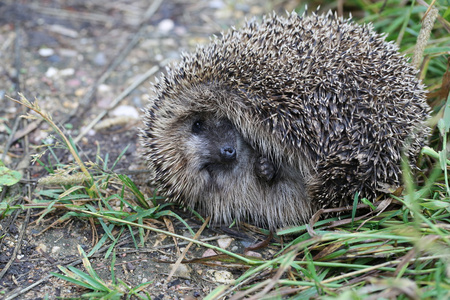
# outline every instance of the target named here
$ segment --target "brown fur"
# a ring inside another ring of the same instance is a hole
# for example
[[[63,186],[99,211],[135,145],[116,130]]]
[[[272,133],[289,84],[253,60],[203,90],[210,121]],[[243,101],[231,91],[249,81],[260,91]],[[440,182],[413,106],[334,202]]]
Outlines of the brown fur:
[[[234,219],[241,221],[249,219],[257,224],[274,230],[283,226],[304,223],[317,208],[350,204],[355,194],[371,199],[401,185],[401,156],[404,152],[413,164],[429,133],[425,123],[429,112],[423,87],[416,78],[416,72],[397,51],[395,44],[386,42],[367,25],[358,25],[330,14],[306,16],[291,14],[287,19],[275,15],[264,18],[263,23],[250,22],[240,30],[233,30],[191,54],[184,55],[181,62],[170,70],[155,87],[156,96],[146,110],[142,139],[150,169],[154,172],[154,181],[168,197],[198,209],[206,215],[212,215],[216,222],[228,224]],[[239,158],[232,166],[213,168],[208,172],[202,165],[206,147],[213,150],[222,137],[235,145]],[[192,124],[200,115],[211,128],[201,141],[192,137]]]

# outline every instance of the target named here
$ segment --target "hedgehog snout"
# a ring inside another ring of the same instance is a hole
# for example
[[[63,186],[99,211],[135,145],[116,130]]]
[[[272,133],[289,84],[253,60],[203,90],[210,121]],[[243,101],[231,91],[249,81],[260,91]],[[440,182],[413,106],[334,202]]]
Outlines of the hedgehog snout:
[[[235,147],[228,145],[224,145],[226,146],[221,147],[220,152],[220,157],[222,161],[226,162],[230,162],[235,160],[237,151],[236,151]]]
[[[240,150],[233,139],[225,138],[223,141],[210,141],[210,143],[207,147],[208,151],[206,152],[209,153],[205,157],[209,164],[217,165],[218,167],[223,166],[219,168],[225,168],[227,169],[232,166],[237,162]]]
[[[206,169],[210,174],[219,174],[233,170],[238,163],[237,158],[239,152],[235,145],[230,141],[224,141],[219,143],[210,141],[210,143],[205,150],[209,149],[205,152],[209,154],[204,156],[204,166],[200,169]]]

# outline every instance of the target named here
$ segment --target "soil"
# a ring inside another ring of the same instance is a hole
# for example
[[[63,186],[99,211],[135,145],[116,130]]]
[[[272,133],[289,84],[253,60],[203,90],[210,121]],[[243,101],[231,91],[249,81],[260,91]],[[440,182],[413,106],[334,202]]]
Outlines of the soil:
[[[119,173],[129,174],[146,169],[139,155],[138,129],[141,110],[151,93],[150,84],[169,61],[176,61],[182,52],[194,49],[197,44],[207,43],[211,35],[217,35],[231,26],[242,24],[246,17],[259,16],[274,10],[280,12],[291,11],[299,4],[295,1],[242,1],[220,0],[209,1],[177,0],[151,1],[107,0],[5,0],[0,3],[0,150],[3,162],[10,168],[23,172],[24,176],[20,184],[3,191],[0,200],[12,204],[27,204],[30,197],[39,198],[44,189],[37,184],[38,179],[48,174],[44,168],[30,162],[30,155],[42,150],[42,145],[55,143],[56,138],[48,132],[48,123],[19,118],[27,109],[5,97],[19,98],[19,92],[31,101],[37,100],[42,110],[48,112],[65,133],[75,139],[83,157],[94,162],[97,155],[111,163],[128,147],[116,168]],[[101,225],[88,218],[60,219],[66,212],[56,209],[44,216],[41,209],[15,210],[0,217],[0,298],[11,299],[78,298],[88,290],[51,275],[50,272],[60,272],[57,267],[73,265],[84,271],[77,245],[89,253],[105,233]],[[195,263],[182,266],[171,280],[167,281],[171,266],[168,262],[175,262],[186,245],[179,241],[177,246],[171,237],[149,233],[143,245],[136,246],[129,234],[124,233],[115,246],[115,276],[131,287],[150,281],[140,294],[148,293],[154,299],[201,299],[219,285],[239,276],[245,269]],[[251,231],[226,233],[207,229],[199,237],[236,253],[243,253],[245,247],[264,237],[257,236]],[[110,267],[113,254],[106,247],[95,250],[90,259],[93,268],[106,283],[113,284]],[[40,158],[50,164],[69,164],[73,159],[66,151],[57,149],[52,153],[48,152]],[[153,226],[165,229],[172,221],[175,233],[187,234],[183,225],[174,219],[154,221]],[[114,100],[156,65],[158,70],[114,104]],[[205,248],[192,245],[185,259],[201,258],[211,252]],[[143,174],[134,178],[144,192],[151,194]],[[273,255],[277,249],[269,247],[256,254],[266,258]],[[190,215],[177,210],[197,231],[200,226],[192,221]],[[89,127],[93,120],[102,114],[101,126]]]

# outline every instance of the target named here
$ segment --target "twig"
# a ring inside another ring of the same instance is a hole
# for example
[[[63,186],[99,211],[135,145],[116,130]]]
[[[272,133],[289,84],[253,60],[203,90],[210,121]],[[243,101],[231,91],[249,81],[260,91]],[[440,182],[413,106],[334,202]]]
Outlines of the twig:
[[[71,11],[60,9],[53,8],[49,7],[43,7],[42,4],[30,4],[28,7],[35,11],[43,14],[53,16],[65,20],[72,20],[85,21],[106,24],[111,23],[112,20],[110,16],[103,14],[94,13],[88,12],[78,12],[74,13]]]
[[[160,6],[162,4],[163,0],[157,0],[152,3],[144,14],[141,20],[140,25],[141,25],[151,18],[156,12]]]
[[[190,242],[185,248],[181,255],[180,256],[175,263],[169,274],[168,279],[167,277],[167,282],[171,282],[170,281],[178,267],[181,263],[189,249],[192,246],[193,242]],[[193,239],[197,240],[200,235],[206,227],[209,222],[210,218],[209,216],[205,221],[202,226],[197,232],[193,238]]]

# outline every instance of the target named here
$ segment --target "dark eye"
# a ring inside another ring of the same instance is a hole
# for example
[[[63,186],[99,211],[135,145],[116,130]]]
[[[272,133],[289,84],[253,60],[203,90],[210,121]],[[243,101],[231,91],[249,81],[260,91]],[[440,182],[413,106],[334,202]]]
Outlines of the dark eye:
[[[204,122],[201,120],[197,120],[193,123],[192,127],[192,131],[194,134],[198,134],[202,132],[204,128]]]

